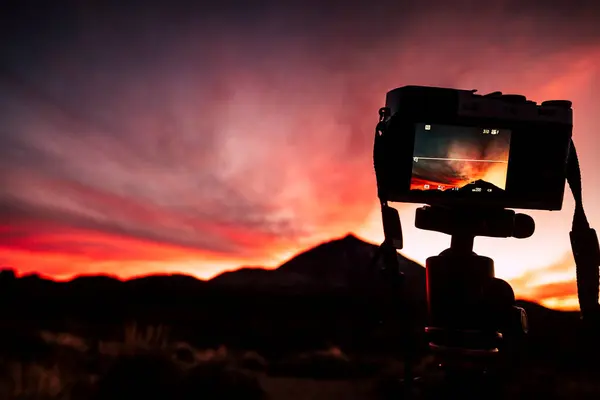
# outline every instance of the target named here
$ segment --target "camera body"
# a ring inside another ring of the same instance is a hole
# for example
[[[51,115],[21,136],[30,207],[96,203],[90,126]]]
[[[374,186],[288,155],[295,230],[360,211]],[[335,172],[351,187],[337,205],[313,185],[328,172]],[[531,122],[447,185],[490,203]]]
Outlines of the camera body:
[[[546,101],[539,105],[521,95],[503,95],[500,91],[480,96],[476,91],[420,86],[405,86],[389,91],[386,96],[386,108],[375,134],[374,163],[380,201],[385,201],[429,204],[435,206],[558,210],[562,208],[566,178],[566,169],[572,134],[572,110],[570,101],[560,100]]]

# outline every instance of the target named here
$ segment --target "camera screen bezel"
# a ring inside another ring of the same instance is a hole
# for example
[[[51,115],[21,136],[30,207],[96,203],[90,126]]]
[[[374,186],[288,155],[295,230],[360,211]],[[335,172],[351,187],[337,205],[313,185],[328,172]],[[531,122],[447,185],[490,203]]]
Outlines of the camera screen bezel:
[[[379,157],[380,172],[377,176],[380,198],[388,201],[460,207],[491,207],[545,210],[561,210],[563,201],[566,179],[566,164],[573,125],[546,121],[530,121],[490,118],[466,117],[452,114],[417,112],[409,113],[398,112],[387,121],[385,133],[378,139],[382,148]],[[416,124],[424,122],[434,125],[447,125],[471,127],[492,127],[511,130],[511,140],[507,176],[506,191],[500,196],[464,196],[440,196],[431,192],[411,191],[410,186],[416,129]],[[539,189],[528,188],[528,181],[532,176],[532,169],[537,168],[544,186]],[[376,173],[378,163],[376,158]]]

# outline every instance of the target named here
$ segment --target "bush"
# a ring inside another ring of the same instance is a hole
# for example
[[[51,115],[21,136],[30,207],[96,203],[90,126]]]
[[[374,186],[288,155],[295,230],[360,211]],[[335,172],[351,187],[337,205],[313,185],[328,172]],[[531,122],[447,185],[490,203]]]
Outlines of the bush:
[[[100,380],[98,386],[97,400],[127,400],[139,398],[146,400],[156,399],[161,400],[171,398],[181,378],[181,372],[171,360],[166,356],[154,354],[139,354],[120,357]]]
[[[268,364],[264,357],[256,352],[252,351],[248,351],[243,354],[239,362],[240,367],[251,370],[259,371],[263,371],[267,369]]]
[[[334,347],[328,350],[303,353],[271,365],[268,371],[270,375],[277,376],[289,376],[318,379],[347,379],[355,377],[359,375],[360,371],[357,365],[353,363],[338,349]]]

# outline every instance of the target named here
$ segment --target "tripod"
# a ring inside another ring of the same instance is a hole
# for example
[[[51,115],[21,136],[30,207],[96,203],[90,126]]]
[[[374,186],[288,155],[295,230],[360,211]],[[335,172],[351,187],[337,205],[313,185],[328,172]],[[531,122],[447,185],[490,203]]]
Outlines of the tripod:
[[[495,384],[499,383],[504,360],[517,350],[521,339],[527,332],[527,321],[525,311],[515,305],[514,292],[508,283],[494,276],[494,264],[493,259],[473,253],[473,245],[475,236],[528,238],[533,234],[535,227],[533,219],[526,215],[503,209],[467,209],[426,206],[416,210],[415,224],[417,228],[444,233],[451,235],[451,246],[437,256],[429,257],[426,261],[426,273],[428,321],[425,331],[429,346],[442,373],[442,380],[435,383],[421,382],[435,393],[434,398],[473,396],[491,398],[490,394],[501,395]],[[397,211],[383,203],[382,212],[385,240],[380,249],[390,275],[398,277],[392,280],[403,284],[398,267],[397,257],[391,257],[390,253],[402,248],[402,235]],[[413,394],[412,356],[410,349],[415,347],[407,328],[406,333],[405,359],[406,371],[404,382],[406,396]]]
[[[475,236],[528,238],[534,233],[535,225],[532,217],[503,209],[454,209],[427,206],[417,209],[415,223],[416,228],[444,233],[451,235],[451,246],[437,256],[429,257],[426,261],[426,274],[428,313],[428,325],[425,329],[430,347],[448,379],[446,383],[454,389],[473,391],[484,390],[486,398],[493,394],[500,395],[499,389],[490,386],[498,382],[502,368],[518,348],[522,338],[527,332],[527,319],[525,311],[515,305],[515,296],[510,284],[494,276],[494,263],[491,258],[475,254],[472,249]],[[458,383],[465,380],[460,386],[454,387]]]

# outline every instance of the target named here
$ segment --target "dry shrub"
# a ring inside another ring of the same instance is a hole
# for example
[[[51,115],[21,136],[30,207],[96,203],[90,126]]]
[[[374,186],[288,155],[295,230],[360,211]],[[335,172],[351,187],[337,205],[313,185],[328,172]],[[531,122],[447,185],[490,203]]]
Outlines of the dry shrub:
[[[60,368],[56,365],[48,368],[37,363],[27,363],[15,362],[8,365],[5,371],[5,379],[2,391],[2,394],[9,397],[2,397],[7,399],[24,398],[35,398],[54,397],[59,395],[65,387],[65,379]]]
[[[163,349],[167,347],[169,342],[169,328],[163,325],[154,326],[152,325],[141,327],[134,321],[126,325],[125,328],[124,345],[134,348],[154,348]]]
[[[90,348],[86,340],[74,335],[67,333],[58,333],[47,331],[40,331],[40,337],[47,343],[59,346],[68,347],[81,352],[87,352]]]
[[[115,357],[122,355],[132,355],[142,352],[167,350],[169,346],[169,328],[163,325],[151,326],[139,326],[136,321],[125,324],[124,331],[124,337],[122,342],[114,341],[98,341],[98,351],[101,355],[105,355]]]
[[[222,345],[216,349],[208,349],[196,352],[196,357],[199,362],[208,362],[206,361],[221,363],[226,363],[231,360],[231,356],[226,346]]]
[[[268,372],[274,376],[289,376],[319,379],[348,379],[356,377],[360,374],[360,370],[357,364],[352,362],[349,357],[336,347],[332,347],[328,349],[302,353],[298,355],[270,365]]]
[[[240,367],[251,370],[259,371],[263,371],[267,369],[268,365],[267,360],[255,351],[247,351],[240,356],[239,363]]]

